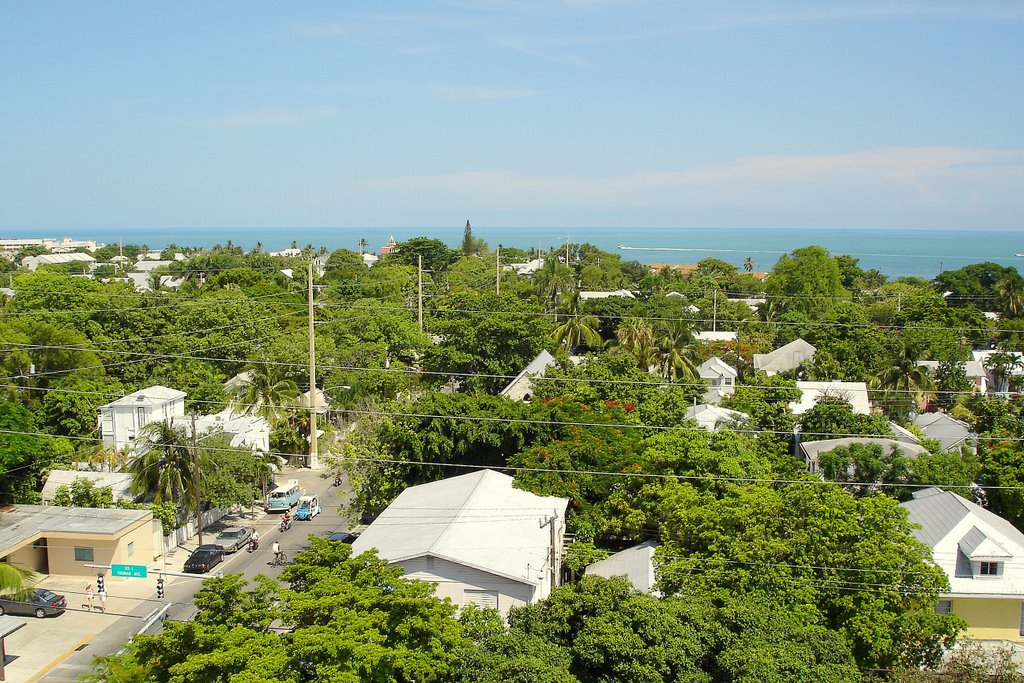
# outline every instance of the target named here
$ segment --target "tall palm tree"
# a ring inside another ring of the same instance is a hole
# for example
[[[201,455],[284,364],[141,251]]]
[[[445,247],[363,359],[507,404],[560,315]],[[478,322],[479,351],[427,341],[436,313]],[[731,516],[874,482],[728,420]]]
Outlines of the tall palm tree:
[[[241,373],[228,382],[225,387],[231,407],[248,415],[258,415],[273,423],[279,420],[285,412],[286,406],[292,404],[299,393],[297,385],[294,381],[283,378],[278,367],[264,364]]]
[[[553,254],[544,260],[544,264],[534,276],[537,288],[537,292],[540,299],[547,304],[550,311],[559,295],[572,289],[575,283],[574,273],[571,269],[560,263]]]
[[[127,471],[132,474],[131,491],[137,495],[144,494],[153,496],[155,502],[171,501],[178,505],[184,514],[196,513],[199,541],[202,545],[201,498],[201,471],[210,467],[209,458],[199,450],[191,447],[185,428],[162,421],[151,423],[144,427],[136,444],[136,456],[128,463]]]
[[[358,242],[359,250],[360,255],[364,254],[368,243],[365,238],[360,238]]]
[[[696,361],[697,357],[694,345],[694,339],[688,327],[683,321],[673,320],[664,324],[659,331],[656,340],[658,370],[665,379],[674,382],[685,380],[691,380],[697,378]]]
[[[628,351],[636,358],[638,367],[645,371],[649,371],[657,364],[657,352],[654,328],[645,320],[641,318],[628,318],[621,323],[616,331],[617,345],[624,350]]]
[[[553,330],[553,337],[556,343],[563,346],[570,352],[580,345],[597,346],[601,345],[601,336],[598,330],[600,322],[595,315],[580,315],[581,302],[578,290],[566,298],[562,313],[556,317],[556,323],[560,324]]]
[[[905,339],[901,339],[893,354],[888,358],[880,371],[870,382],[872,388],[883,390],[891,393],[887,404],[894,407],[889,412],[894,416],[902,419],[935,390],[934,382],[927,369],[919,364],[923,351],[917,344],[910,343]]]
[[[1009,391],[1010,378],[1024,367],[1024,363],[1019,355],[1003,351],[998,351],[988,356],[983,363],[984,367],[992,379],[993,388],[996,393],[1005,393]]]
[[[743,264],[743,268],[745,272],[749,274],[749,273],[753,272],[755,265],[751,257],[747,256]]]
[[[1012,272],[1006,275],[996,283],[997,294],[996,299],[996,304],[1003,313],[1010,317],[1016,318],[1024,314],[1024,278]]]

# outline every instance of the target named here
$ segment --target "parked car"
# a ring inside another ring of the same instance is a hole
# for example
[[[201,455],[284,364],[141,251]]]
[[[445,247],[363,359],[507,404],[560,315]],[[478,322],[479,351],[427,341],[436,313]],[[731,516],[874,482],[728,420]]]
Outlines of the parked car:
[[[205,573],[224,560],[224,547],[218,544],[205,544],[198,547],[190,556],[186,561],[183,568],[184,572],[193,573]]]
[[[46,589],[36,589],[24,594],[18,595],[6,595],[0,596],[0,615],[6,614],[15,615],[33,615],[38,618],[57,615],[65,612],[66,602],[65,596],[54,593]]]
[[[358,536],[352,533],[343,531],[337,531],[332,533],[328,536],[328,540],[348,544],[352,544]]]
[[[237,551],[247,546],[249,539],[252,534],[252,529],[243,527],[232,527],[224,530],[217,536],[215,540],[216,544],[223,546],[225,553],[231,553]]]

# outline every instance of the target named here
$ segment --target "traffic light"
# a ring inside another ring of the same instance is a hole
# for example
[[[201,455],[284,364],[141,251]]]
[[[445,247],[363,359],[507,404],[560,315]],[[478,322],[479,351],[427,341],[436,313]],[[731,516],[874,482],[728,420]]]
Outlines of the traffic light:
[[[96,583],[97,593],[104,592],[104,577],[101,573],[97,575]]]
[[[164,580],[162,576],[157,579],[157,598],[160,599],[164,598]]]

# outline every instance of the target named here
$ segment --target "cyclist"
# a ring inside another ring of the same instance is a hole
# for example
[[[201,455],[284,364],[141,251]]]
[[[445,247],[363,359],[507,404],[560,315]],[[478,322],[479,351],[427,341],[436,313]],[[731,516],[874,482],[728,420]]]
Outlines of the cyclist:
[[[281,562],[282,553],[281,551],[279,542],[275,540],[272,545],[272,550],[274,557],[274,563],[277,564]]]

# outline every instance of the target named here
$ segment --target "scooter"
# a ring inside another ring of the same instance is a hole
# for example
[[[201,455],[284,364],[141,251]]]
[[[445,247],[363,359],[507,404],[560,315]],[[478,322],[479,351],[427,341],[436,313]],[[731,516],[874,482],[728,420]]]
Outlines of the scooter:
[[[286,531],[291,528],[292,524],[292,518],[282,519],[279,526],[279,530],[282,532]]]
[[[248,552],[250,553],[254,552],[258,550],[259,544],[259,539],[254,537],[250,537],[248,544]]]

